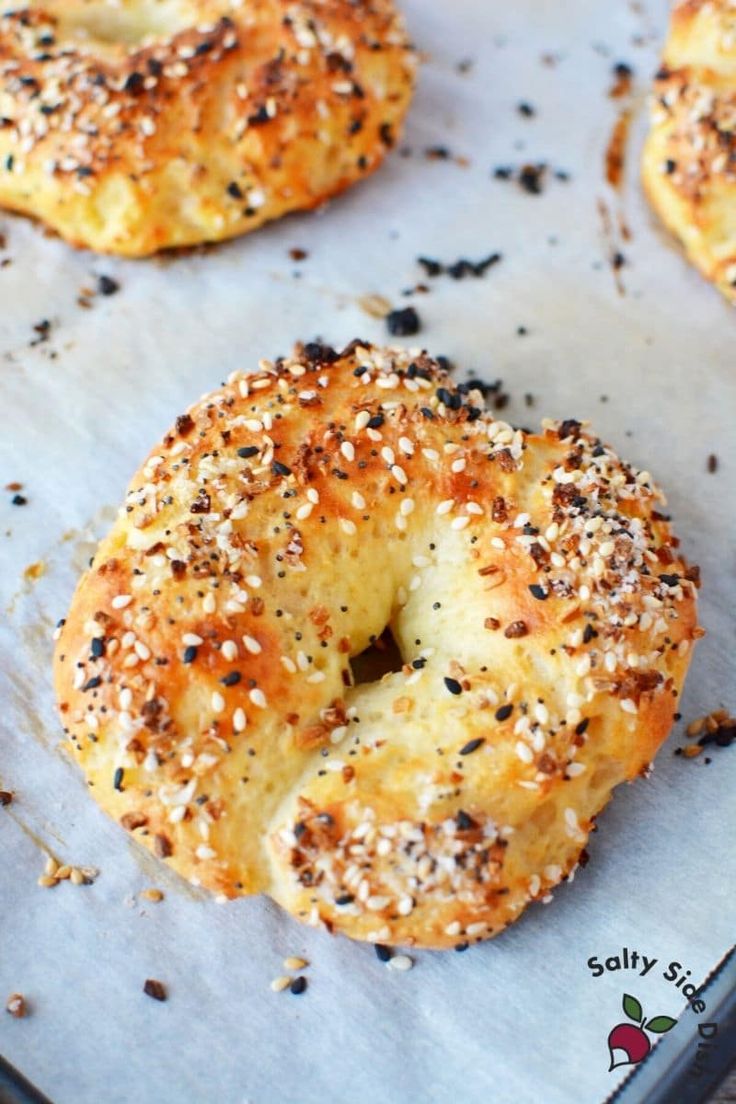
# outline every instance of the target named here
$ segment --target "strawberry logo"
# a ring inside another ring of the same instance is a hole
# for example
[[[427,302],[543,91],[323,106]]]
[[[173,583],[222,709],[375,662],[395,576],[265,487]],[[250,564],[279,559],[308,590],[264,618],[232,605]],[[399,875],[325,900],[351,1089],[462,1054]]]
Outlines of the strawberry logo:
[[[623,994],[623,1011],[632,1022],[622,1022],[613,1027],[608,1037],[608,1046],[610,1058],[609,1072],[622,1065],[637,1064],[643,1060],[651,1050],[651,1043],[647,1032],[661,1034],[669,1031],[677,1022],[674,1018],[664,1015],[658,1015],[645,1022],[641,1004],[636,998],[628,994]]]

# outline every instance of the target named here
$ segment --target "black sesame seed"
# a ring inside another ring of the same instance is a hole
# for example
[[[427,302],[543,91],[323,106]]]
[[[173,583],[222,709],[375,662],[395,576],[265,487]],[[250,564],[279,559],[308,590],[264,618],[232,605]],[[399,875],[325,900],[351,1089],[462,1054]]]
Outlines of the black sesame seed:
[[[101,676],[94,676],[88,680],[82,687],[82,691],[85,692],[89,690],[94,689],[100,686],[102,681]]]
[[[546,600],[549,596],[549,592],[544,589],[540,584],[529,584],[529,590],[533,597],[538,600]]]
[[[118,767],[114,772],[113,781],[113,786],[116,791],[122,792],[123,786],[124,769],[122,767]]]
[[[379,413],[372,416],[366,424],[368,428],[377,429],[384,424],[384,414]]]
[[[198,652],[197,646],[191,645],[186,647],[183,657],[183,663],[188,664],[193,663],[197,656]]]
[[[99,637],[94,637],[91,642],[91,658],[99,658],[103,656],[105,652],[105,644],[103,639]]]
[[[21,506],[25,505],[28,501],[26,497],[20,494],[15,494],[11,500],[11,504],[15,506]]]
[[[99,293],[104,296],[110,296],[118,292],[120,288],[120,284],[114,279],[106,275],[99,275],[97,282],[97,289]]]
[[[374,944],[374,950],[377,958],[384,963],[388,962],[392,957],[392,950],[387,946],[380,944]]]
[[[590,722],[590,718],[585,718],[576,725],[575,730],[576,735],[583,735],[587,729]]]
[[[301,995],[307,988],[307,979],[303,976],[299,976],[292,982],[289,988],[291,993],[294,995]]]
[[[236,181],[231,181],[227,186],[226,190],[228,195],[235,199],[242,199],[243,195],[242,191]]]
[[[462,687],[459,681],[450,677],[445,677],[444,680],[445,685],[449,692],[454,695],[458,695],[462,693]]]
[[[346,893],[341,895],[335,899],[335,904],[339,906],[344,906],[348,905],[354,901],[354,894]]]
[[[277,460],[272,461],[272,469],[275,475],[288,476],[291,474],[291,470],[288,466]]]
[[[511,715],[513,711],[513,704],[505,704],[498,709],[495,714],[495,719],[500,722],[507,720]]]
[[[455,818],[458,831],[467,831],[477,827],[476,822],[467,813],[460,809]]]
[[[660,581],[669,587],[674,587],[680,584],[680,576],[677,574],[661,574],[659,577]]]
[[[390,312],[386,315],[386,323],[390,334],[394,336],[411,336],[417,334],[421,327],[420,319],[415,308],[411,307],[394,310]]]
[[[247,459],[257,455],[259,451],[258,447],[254,446],[245,446],[237,449],[237,454],[240,458]]]
[[[485,741],[484,738],[474,738],[465,744],[459,751],[459,755],[464,756],[471,754],[477,750]]]
[[[237,671],[230,672],[220,680],[222,684],[229,687],[238,684],[241,680],[241,674]]]
[[[458,944],[454,948],[455,952],[461,953],[465,951],[469,948],[469,942],[463,942]]]

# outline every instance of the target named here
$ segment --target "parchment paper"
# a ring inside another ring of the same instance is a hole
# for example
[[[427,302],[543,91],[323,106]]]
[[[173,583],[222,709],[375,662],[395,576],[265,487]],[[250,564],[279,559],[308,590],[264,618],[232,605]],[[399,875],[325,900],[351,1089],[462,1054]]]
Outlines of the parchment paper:
[[[380,341],[387,330],[357,304],[368,293],[418,305],[422,343],[488,378],[502,377],[512,400],[504,415],[523,425],[547,416],[591,418],[598,432],[664,483],[686,554],[703,567],[702,619],[709,633],[697,650],[682,707],[687,720],[725,704],[734,710],[734,513],[736,380],[733,313],[685,263],[650,215],[637,187],[643,96],[665,26],[665,5],[568,0],[565,4],[403,1],[416,41],[428,53],[404,146],[378,175],[317,215],[294,217],[224,248],[171,260],[130,264],[76,252],[20,219],[1,218],[11,264],[0,269],[0,484],[22,481],[29,504],[15,508],[1,491],[0,786],[17,792],[14,805],[0,811],[0,997],[17,990],[26,996],[32,1013],[22,1021],[0,1013],[0,1050],[59,1104],[414,1102],[596,1104],[612,1090],[626,1069],[609,1073],[606,1040],[626,990],[638,996],[648,1013],[680,1014],[685,1000],[657,971],[592,976],[585,961],[633,948],[703,977],[734,940],[734,751],[716,751],[710,767],[672,755],[685,740],[680,729],[662,749],[652,777],[620,791],[590,845],[591,861],[548,907],[536,906],[501,938],[463,954],[416,954],[411,973],[387,971],[370,948],[303,928],[262,898],[220,905],[149,860],[93,803],[76,768],[60,754],[49,672],[52,626],[65,612],[76,578],[146,451],[187,405],[231,372],[318,334],[339,345],[357,334]],[[617,197],[603,181],[603,152],[621,104],[608,98],[612,65],[620,60],[635,67],[635,120],[624,192]],[[429,294],[401,297],[423,277],[416,256],[478,259],[498,249],[504,258],[481,279],[428,279]],[[549,174],[541,196],[492,176],[493,167],[542,161],[571,174],[567,183]],[[94,886],[39,888],[46,848],[61,860],[100,869]],[[310,988],[299,998],[268,990],[285,954],[308,957]],[[119,279],[121,291],[82,310],[76,298],[100,273]],[[161,1005],[140,992],[147,976],[164,981],[170,998]],[[624,252],[620,295],[607,259],[612,248]],[[48,341],[28,346],[43,319],[52,322]],[[165,891],[160,905],[137,896],[148,885]],[[424,149],[447,146],[452,159],[427,159]],[[606,202],[612,228],[605,232],[597,200]],[[630,242],[619,237],[619,211],[632,231]],[[289,259],[292,246],[309,251],[302,264]],[[517,112],[521,100],[537,109],[530,119]],[[719,455],[718,472],[705,472],[710,453]],[[31,563],[44,572],[36,581],[23,576]]]

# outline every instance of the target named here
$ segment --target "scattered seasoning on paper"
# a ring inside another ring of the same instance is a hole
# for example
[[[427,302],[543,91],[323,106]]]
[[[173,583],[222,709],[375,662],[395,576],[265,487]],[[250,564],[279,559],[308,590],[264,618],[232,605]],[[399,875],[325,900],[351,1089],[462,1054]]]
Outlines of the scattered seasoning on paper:
[[[421,328],[421,323],[416,310],[412,307],[406,307],[406,308],[394,310],[386,315],[386,321],[389,333],[393,336],[411,336],[417,334]]]
[[[8,998],[6,1004],[6,1011],[16,1019],[24,1018],[28,1012],[28,1006],[22,994],[18,993],[12,993]]]
[[[4,807],[9,805],[12,803],[14,796],[13,792],[10,791],[0,790],[0,807]]]
[[[45,865],[44,872],[37,880],[38,885],[45,888],[51,888],[63,881],[69,881],[76,886],[93,884],[100,871],[93,867],[78,867],[67,864],[59,864],[53,857],[49,856]]]
[[[297,262],[306,260],[309,256],[308,251],[298,247],[289,249],[289,255],[292,260]]]
[[[159,1002],[165,1002],[168,996],[165,987],[161,981],[154,979],[146,979],[143,987],[143,991],[146,995]]]
[[[706,747],[727,747],[736,742],[736,718],[732,717],[726,709],[718,709],[707,715],[695,719],[687,726],[686,736],[691,739],[697,738],[697,742],[676,748],[674,754],[690,760],[700,756]],[[711,762],[711,758],[707,757],[703,760],[707,764]]]
[[[270,989],[274,992],[281,992],[290,987],[293,980],[290,976],[281,976],[272,980],[270,984]]]
[[[148,888],[141,891],[140,896],[155,903],[161,902],[164,898],[164,894],[159,888]]]
[[[99,275],[97,281],[97,291],[103,296],[111,296],[117,293],[120,289],[120,285],[118,281],[106,275]]]
[[[718,458],[716,454],[710,454],[707,459],[707,469],[708,473],[713,474],[717,472],[719,464]]]
[[[393,952],[390,948],[382,944],[375,944],[374,949],[376,956],[381,962],[386,963],[392,958]]]
[[[15,506],[22,506],[27,504],[28,500],[26,497],[18,493],[13,495],[11,500],[11,504]]]
[[[295,956],[290,956],[285,958],[283,964],[284,968],[290,970],[298,970],[303,969],[309,966],[308,960]]]
[[[566,170],[558,169],[553,169],[546,163],[540,162],[538,163],[527,163],[520,166],[502,165],[494,167],[492,174],[496,180],[516,182],[525,193],[533,195],[540,195],[543,191],[550,174],[557,180],[563,182],[569,181],[570,175]]]
[[[407,955],[403,954],[399,954],[392,957],[386,964],[389,969],[402,972],[405,972],[413,968],[415,962]]]
[[[33,347],[48,341],[51,333],[51,320],[44,319],[33,325],[33,329],[37,336],[29,342],[29,346]]]
[[[369,294],[358,297],[357,302],[363,311],[371,317],[378,319],[384,318],[392,312],[392,306],[390,301],[383,296],[378,294]]]
[[[447,264],[434,259],[423,256],[417,257],[417,262],[424,270],[428,277],[433,278],[445,274],[456,280],[460,280],[468,276],[479,278],[484,276],[487,270],[502,261],[502,254],[498,252],[492,252],[482,259],[477,261],[472,261],[465,258],[460,258],[451,264]]]
[[[520,115],[525,118],[533,118],[536,114],[536,110],[534,106],[526,101],[523,101],[517,104],[517,110]]]

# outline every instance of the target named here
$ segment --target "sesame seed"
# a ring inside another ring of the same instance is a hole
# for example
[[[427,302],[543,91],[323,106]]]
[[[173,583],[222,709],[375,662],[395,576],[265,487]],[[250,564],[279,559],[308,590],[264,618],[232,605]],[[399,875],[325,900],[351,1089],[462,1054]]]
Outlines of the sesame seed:
[[[259,688],[252,688],[249,694],[250,701],[259,708],[267,708],[267,701],[264,692]]]
[[[307,959],[295,956],[290,956],[284,959],[283,964],[284,968],[288,970],[300,970],[310,965]]]
[[[253,637],[249,635],[244,635],[242,638],[243,645],[250,654],[255,655],[261,654],[262,648],[259,642]]]
[[[296,995],[301,995],[307,990],[307,980],[304,976],[299,976],[291,982],[290,989],[291,994]]]
[[[221,693],[217,691],[213,691],[211,697],[211,706],[214,712],[219,714],[225,710],[225,700]]]
[[[387,963],[387,968],[394,971],[405,972],[412,969],[414,962],[409,956],[402,954],[392,956]]]
[[[128,594],[123,594],[114,596],[111,603],[112,608],[118,610],[126,608],[132,601],[132,595]]]
[[[293,979],[287,976],[282,976],[273,979],[270,984],[270,989],[275,992],[281,992],[290,987]]]
[[[483,745],[486,739],[482,738],[475,738],[467,742],[459,751],[459,755],[464,756],[471,754]]]

